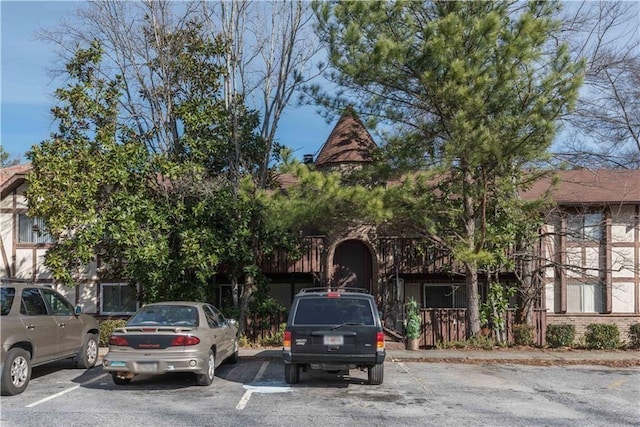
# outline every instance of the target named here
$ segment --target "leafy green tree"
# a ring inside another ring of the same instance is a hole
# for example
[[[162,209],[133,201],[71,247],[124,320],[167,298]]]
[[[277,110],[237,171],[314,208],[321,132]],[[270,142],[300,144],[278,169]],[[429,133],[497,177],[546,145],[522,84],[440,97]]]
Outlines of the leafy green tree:
[[[399,174],[417,170],[428,171],[410,175],[388,193],[387,202],[396,215],[395,219],[448,249],[463,266],[466,279],[469,335],[479,335],[478,274],[482,269],[496,264],[518,229],[517,212],[530,206],[519,200],[519,193],[537,177],[536,163],[544,158],[557,130],[556,121],[575,101],[581,80],[582,64],[570,62],[566,45],[554,43],[559,23],[554,19],[560,6],[558,2],[451,2],[429,1],[361,2],[317,2],[318,32],[330,48],[330,62],[336,71],[329,78],[343,89],[344,96],[328,96],[316,87],[315,94],[324,105],[339,106],[355,100],[357,110],[371,118],[392,120],[385,149],[388,162]]]
[[[101,70],[104,65],[102,45],[95,41],[89,48],[79,50],[67,67],[71,83],[56,92],[61,105],[52,110],[60,125],[60,131],[28,153],[34,165],[28,196],[32,214],[43,217],[51,234],[59,239],[59,244],[48,252],[46,261],[57,280],[71,285],[84,279],[89,265],[98,258],[101,277],[113,277],[142,285],[144,301],[175,299],[208,300],[215,275],[221,271],[237,285],[246,277],[249,284],[238,291],[236,302],[241,314],[241,327],[253,291],[260,261],[275,246],[288,246],[292,240],[287,229],[277,229],[268,193],[258,188],[256,178],[267,146],[255,130],[259,124],[257,113],[246,108],[238,96],[231,105],[223,97],[222,84],[225,71],[219,60],[228,47],[221,40],[205,38],[196,23],[164,36],[173,48],[170,61],[165,54],[159,64],[175,71],[163,91],[141,93],[147,102],[164,104],[162,109],[172,112],[170,130],[175,140],[166,151],[149,149],[149,141],[161,138],[122,116],[121,99],[127,92],[126,84],[118,77],[109,80]],[[167,134],[166,127],[154,131]]]

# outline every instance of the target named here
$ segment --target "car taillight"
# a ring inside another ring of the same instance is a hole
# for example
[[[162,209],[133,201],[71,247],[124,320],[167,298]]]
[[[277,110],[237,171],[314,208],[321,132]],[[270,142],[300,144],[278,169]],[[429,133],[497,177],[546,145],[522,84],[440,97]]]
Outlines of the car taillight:
[[[384,332],[377,332],[376,339],[377,351],[381,351],[384,350],[385,346],[385,339]]]
[[[286,331],[284,332],[283,345],[283,350],[286,351],[290,351],[291,349],[291,337],[292,339],[291,333],[290,331]]]
[[[200,339],[198,337],[192,336],[178,336],[172,340],[171,345],[172,346],[187,346],[196,345],[200,343]]]
[[[109,337],[109,345],[120,346],[128,346],[129,344],[126,338],[117,335],[113,335]]]

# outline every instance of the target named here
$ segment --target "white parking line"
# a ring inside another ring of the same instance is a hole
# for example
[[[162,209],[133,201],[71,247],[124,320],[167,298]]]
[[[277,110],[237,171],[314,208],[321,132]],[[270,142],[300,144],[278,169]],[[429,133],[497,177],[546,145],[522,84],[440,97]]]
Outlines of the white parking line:
[[[40,400],[25,406],[25,407],[29,408],[34,407],[43,403],[61,396],[73,391],[77,389],[82,386],[93,383],[109,375],[105,373],[95,378],[62,391]]]
[[[242,397],[236,407],[237,410],[240,410],[244,409],[250,398],[253,390],[248,388]],[[259,382],[262,377],[268,366],[269,362],[263,362],[258,372],[254,378],[252,382],[254,383]]]
[[[288,386],[283,387],[281,386],[259,385],[243,385],[246,391],[240,400],[236,407],[237,410],[243,410],[248,403],[253,393],[263,393],[263,394],[292,392],[293,390]],[[261,379],[269,364],[269,362],[263,362],[258,372],[251,383],[258,383]]]

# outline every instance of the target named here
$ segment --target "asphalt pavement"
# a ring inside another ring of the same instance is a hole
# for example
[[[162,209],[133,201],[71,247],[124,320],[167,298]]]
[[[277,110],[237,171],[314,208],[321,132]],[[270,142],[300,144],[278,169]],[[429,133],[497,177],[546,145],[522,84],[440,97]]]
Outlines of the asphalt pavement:
[[[451,363],[496,364],[550,365],[601,365],[615,367],[625,367],[640,366],[640,350],[602,350],[527,348],[501,348],[497,347],[491,350],[460,348],[462,349],[427,349],[423,348],[415,351],[406,350],[401,343],[390,342],[386,344],[387,361],[406,362]],[[250,359],[282,361],[281,348],[271,347],[244,347],[239,350],[240,359]],[[100,359],[107,351],[107,347],[100,347]]]

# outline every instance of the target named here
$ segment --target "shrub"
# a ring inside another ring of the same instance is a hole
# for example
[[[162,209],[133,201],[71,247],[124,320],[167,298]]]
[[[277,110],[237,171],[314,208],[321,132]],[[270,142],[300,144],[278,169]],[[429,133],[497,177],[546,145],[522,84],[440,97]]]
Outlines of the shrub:
[[[635,349],[636,349],[640,348],[640,323],[636,323],[630,326],[628,335],[629,337],[629,347]]]
[[[496,343],[492,337],[488,336],[479,336],[470,338],[467,342],[470,348],[480,348],[486,350],[492,350]]]
[[[100,333],[99,346],[108,346],[108,341],[110,336],[115,329],[120,328],[125,326],[127,320],[119,319],[106,319],[108,320],[103,320],[99,322],[100,328]]]
[[[530,346],[534,345],[534,331],[532,327],[528,325],[524,324],[515,324],[513,327],[514,341],[515,345]]]
[[[280,346],[283,344],[283,340],[284,332],[286,327],[286,323],[280,324],[278,332],[269,334],[268,336],[262,339],[259,344],[262,346]]]
[[[597,324],[593,323],[588,325],[585,335],[585,343],[588,349],[612,349],[620,347],[621,344],[620,339],[620,334],[618,326],[614,324]]]
[[[555,348],[572,346],[576,336],[575,326],[570,324],[551,324],[553,325],[548,325],[545,338],[548,346]]]

